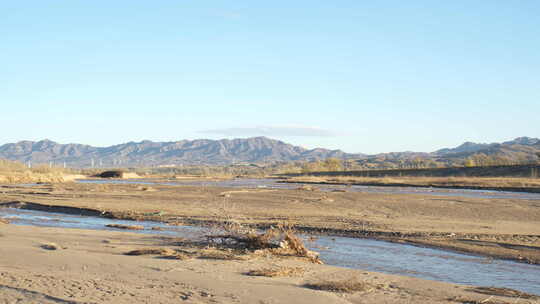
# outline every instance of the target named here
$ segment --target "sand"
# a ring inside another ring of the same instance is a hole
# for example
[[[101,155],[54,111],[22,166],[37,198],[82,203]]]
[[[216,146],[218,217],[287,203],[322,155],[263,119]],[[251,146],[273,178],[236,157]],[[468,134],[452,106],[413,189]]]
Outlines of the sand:
[[[123,253],[138,249],[161,248],[166,252],[193,249],[180,247],[175,239],[124,232],[116,232],[18,226],[11,224],[0,224],[0,303],[284,303],[535,303],[539,300],[497,296],[479,292],[472,287],[314,264],[304,259],[251,254],[230,260],[229,253],[211,251],[185,259],[166,259],[155,256],[128,256]],[[152,185],[152,192],[139,185],[112,185],[61,183],[29,187],[5,186],[0,187],[0,205],[109,216],[119,218],[155,220],[178,224],[207,225],[227,219],[261,227],[283,223],[293,224],[302,230],[318,233],[380,238],[392,241],[417,243],[534,263],[540,262],[540,211],[538,200],[490,199],[423,195],[338,192],[324,192],[306,188],[290,190],[224,188],[203,186],[166,186]],[[352,293],[329,292],[307,288],[307,284],[354,279],[366,285],[366,290]],[[262,277],[245,275],[250,271],[277,269],[282,267],[302,268],[303,274],[291,277]]]
[[[151,256],[126,256],[125,252],[135,249],[155,247],[177,249],[173,244],[174,239],[141,235],[128,232],[117,232],[2,225],[0,229],[0,303],[114,303],[118,304],[153,303],[293,303],[323,304],[332,303],[515,303],[515,299],[488,295],[476,292],[471,287],[397,276],[313,264],[296,258],[279,258],[258,256],[245,260],[223,260],[207,258],[198,258],[186,260],[174,260],[158,258]],[[349,294],[308,289],[305,284],[317,283],[327,280],[349,280],[353,278],[369,285],[369,290]],[[304,274],[293,277],[265,277],[247,276],[246,272],[268,267],[298,267],[304,269]],[[42,249],[42,244],[55,244],[56,250]],[[519,299],[519,303],[535,303],[531,300]]]
[[[540,204],[538,200],[473,198],[414,194],[397,194],[334,192],[299,190],[237,189],[203,186],[164,186],[152,185],[152,192],[138,185],[107,185],[64,183],[26,188],[12,186],[0,188],[0,204],[10,204],[14,202],[29,202],[47,206],[65,206],[94,209],[95,213],[119,218],[155,220],[182,224],[203,225],[228,219],[263,227],[285,222],[309,232],[385,239],[386,240],[415,243],[531,263],[540,263]]]

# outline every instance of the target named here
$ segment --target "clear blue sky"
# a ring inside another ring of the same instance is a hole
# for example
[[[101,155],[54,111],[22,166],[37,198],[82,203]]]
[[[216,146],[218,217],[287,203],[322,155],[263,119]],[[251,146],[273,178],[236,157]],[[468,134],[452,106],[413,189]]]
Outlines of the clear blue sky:
[[[157,141],[203,138],[226,138],[264,135],[308,147],[340,148],[348,152],[430,151],[468,141],[487,142],[503,141],[519,136],[540,136],[540,1],[475,0],[443,1],[315,1],[212,1],[60,0],[9,1],[0,1],[0,98],[2,114],[1,143],[48,138],[62,143],[75,142],[101,146],[146,139]]]

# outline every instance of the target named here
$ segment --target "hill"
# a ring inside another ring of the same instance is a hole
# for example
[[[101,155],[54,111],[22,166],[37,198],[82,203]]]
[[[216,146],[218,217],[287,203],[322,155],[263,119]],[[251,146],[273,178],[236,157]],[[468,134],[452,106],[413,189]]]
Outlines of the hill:
[[[424,152],[397,152],[383,153],[372,155],[362,159],[356,160],[352,167],[354,169],[390,169],[444,167],[462,166],[466,164],[481,166],[504,165],[510,165],[536,162],[540,156],[540,139],[528,137],[518,137],[518,138],[500,143],[482,143],[466,142],[454,148],[445,148],[430,153]]]
[[[141,142],[132,142],[106,147],[96,147],[79,144],[61,144],[48,140],[44,140],[36,142],[28,141],[7,144],[0,146],[0,158],[25,162],[66,164],[71,167],[91,167],[93,162],[95,166],[112,167],[207,164],[212,165],[224,165],[236,163],[263,163],[297,161],[306,161],[331,157],[346,159],[364,157],[360,154],[349,154],[339,150],[330,150],[321,148],[307,149],[264,137],[255,137],[253,138],[227,140],[229,139],[215,140],[202,139],[196,140],[184,140],[172,142],[154,142],[146,140]]]
[[[282,162],[319,160],[331,157],[348,160],[350,164],[349,169],[421,168],[447,166],[461,166],[469,159],[474,159],[476,165],[514,164],[532,162],[536,161],[540,152],[540,138],[522,137],[500,143],[479,143],[467,142],[453,148],[446,148],[431,152],[394,152],[371,155],[346,153],[340,150],[331,150],[322,148],[308,149],[265,137],[252,137],[254,138],[211,140],[207,139],[187,140],[168,142],[155,142],[147,140],[139,142],[131,142],[105,147],[97,147],[80,144],[61,144],[50,140],[32,141],[21,141],[0,146],[0,158],[36,164],[53,162],[57,165],[65,164],[70,167],[91,167],[93,162],[95,167],[130,167],[192,165],[226,165],[244,163],[266,164]]]

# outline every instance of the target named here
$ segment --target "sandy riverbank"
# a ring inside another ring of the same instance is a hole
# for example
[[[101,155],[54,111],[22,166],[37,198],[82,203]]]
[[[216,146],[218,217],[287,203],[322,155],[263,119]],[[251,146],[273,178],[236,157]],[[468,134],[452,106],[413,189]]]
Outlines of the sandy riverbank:
[[[285,222],[309,232],[375,238],[426,245],[532,263],[540,263],[540,209],[538,200],[514,199],[496,199],[461,197],[447,197],[413,194],[396,194],[310,191],[305,188],[293,190],[261,189],[235,189],[204,186],[112,185],[80,184],[66,183],[31,187],[13,187],[1,188],[0,204],[11,205],[15,202],[34,203],[46,208],[50,205],[92,209],[96,213],[118,218],[155,220],[178,224],[203,225],[230,219],[243,223],[265,227]]]
[[[70,229],[27,227],[3,224],[0,228],[0,303],[231,303],[398,303],[511,303],[517,299],[486,294],[486,291],[470,287],[404,277],[313,264],[301,259],[254,256],[241,260],[226,260],[207,258],[197,258],[186,260],[174,260],[157,258],[153,256],[125,256],[125,252],[135,249],[148,248],[164,248],[179,249],[174,244],[174,239],[153,237],[125,232],[93,231]],[[326,281],[339,281],[352,279],[365,283],[368,288],[362,291],[351,293],[330,292],[310,289],[306,285]],[[264,269],[270,267],[292,267],[302,269],[304,274],[290,277],[259,277],[246,275],[248,271]],[[56,250],[42,249],[43,244],[55,244]],[[518,303],[535,303],[536,299],[520,299]]]

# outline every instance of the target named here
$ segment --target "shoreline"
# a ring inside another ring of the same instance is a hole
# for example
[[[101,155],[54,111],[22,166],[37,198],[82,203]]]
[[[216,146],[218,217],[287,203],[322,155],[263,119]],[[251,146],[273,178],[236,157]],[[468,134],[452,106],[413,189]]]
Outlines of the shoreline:
[[[264,229],[281,224],[291,225],[301,232],[314,235],[340,236],[388,241],[514,261],[540,265],[540,211],[537,200],[517,198],[490,198],[459,196],[444,197],[422,193],[416,194],[394,194],[347,191],[343,192],[311,191],[310,187],[290,189],[269,189],[187,185],[155,185],[149,186],[134,184],[59,183],[38,185],[31,187],[2,187],[0,193],[0,207],[20,207],[25,204],[28,209],[86,215],[129,220],[143,220],[165,222],[172,225],[211,226],[232,220],[247,226]]]
[[[294,229],[299,233],[314,236],[343,237],[375,240],[435,249],[471,255],[530,264],[540,265],[540,259],[524,256],[520,253],[514,254],[492,252],[460,246],[459,242],[469,242],[477,239],[481,240],[494,236],[487,234],[456,234],[449,236],[448,233],[424,232],[407,233],[396,231],[368,230],[361,230],[326,228],[301,225],[295,225]],[[158,222],[178,226],[178,218],[182,226],[203,227],[211,227],[224,222],[217,219],[211,220],[207,219],[181,218],[176,216],[174,221],[138,213],[132,213],[114,212],[85,208],[51,205],[28,202],[18,202],[0,203],[0,208],[10,208],[86,216],[131,221],[135,224],[139,221],[147,221]],[[280,223],[261,221],[253,223],[242,223],[246,226],[258,229],[267,229]],[[540,250],[540,248],[530,248],[534,250]],[[513,237],[510,233],[507,237]],[[531,238],[537,235],[530,235]],[[496,235],[500,237],[505,235]],[[513,245],[518,247],[521,245]]]

